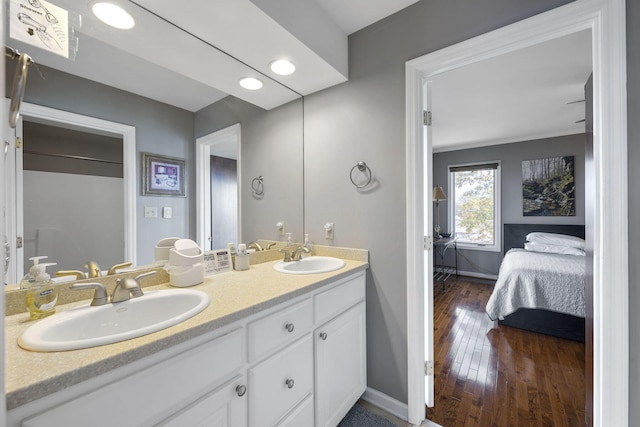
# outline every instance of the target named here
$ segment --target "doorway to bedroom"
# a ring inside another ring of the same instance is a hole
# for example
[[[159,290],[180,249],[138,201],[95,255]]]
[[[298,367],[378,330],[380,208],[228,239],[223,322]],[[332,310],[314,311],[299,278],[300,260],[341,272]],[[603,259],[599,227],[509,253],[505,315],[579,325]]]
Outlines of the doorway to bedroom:
[[[479,425],[502,425],[549,421],[555,425],[577,425],[585,416],[585,353],[585,344],[500,325],[489,319],[486,309],[506,248],[502,246],[504,224],[585,225],[585,85],[591,73],[591,30],[585,30],[480,61],[430,78],[429,101],[433,111],[433,123],[430,129],[433,153],[431,170],[434,190],[442,193],[434,206],[434,228],[442,234],[457,237],[457,247],[433,263],[457,268],[459,280],[433,283],[434,361],[434,407],[427,410],[428,418],[443,425],[451,425],[466,418],[476,419]],[[572,192],[574,208],[559,215],[528,216],[523,203],[523,164],[533,161],[571,157],[573,167]],[[498,171],[497,183],[491,181]],[[548,366],[559,367],[559,373]]]

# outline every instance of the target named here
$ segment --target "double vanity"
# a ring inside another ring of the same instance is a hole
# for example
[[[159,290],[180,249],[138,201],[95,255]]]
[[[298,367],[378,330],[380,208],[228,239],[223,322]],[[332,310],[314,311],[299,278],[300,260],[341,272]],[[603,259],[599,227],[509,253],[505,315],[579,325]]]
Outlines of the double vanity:
[[[366,349],[365,276],[368,265],[367,251],[337,249],[316,255],[330,255],[343,261],[345,265],[330,272],[305,274],[283,272],[278,260],[254,264],[248,271],[233,271],[207,277],[204,283],[190,288],[209,300],[209,305],[197,314],[173,326],[146,335],[109,344],[69,351],[39,352],[23,350],[17,340],[33,323],[27,313],[6,317],[6,390],[9,427],[70,426],[145,426],[158,425],[175,426],[208,425],[233,426],[336,426],[366,389]],[[165,282],[142,288],[146,294],[136,300],[161,294],[166,301],[170,292],[181,291]],[[58,307],[60,313],[88,304],[90,299]],[[327,261],[315,260],[310,268],[329,269]]]

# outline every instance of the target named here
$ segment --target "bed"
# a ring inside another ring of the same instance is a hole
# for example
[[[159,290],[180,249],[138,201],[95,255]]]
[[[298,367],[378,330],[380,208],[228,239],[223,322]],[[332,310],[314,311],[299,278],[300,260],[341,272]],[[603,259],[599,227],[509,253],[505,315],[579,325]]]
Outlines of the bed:
[[[583,342],[585,335],[585,296],[584,289],[586,258],[582,256],[544,253],[523,250],[527,234],[535,231],[562,234],[584,238],[584,225],[504,224],[504,250],[505,254],[494,290],[487,304],[487,313],[492,320],[498,320],[499,324]]]

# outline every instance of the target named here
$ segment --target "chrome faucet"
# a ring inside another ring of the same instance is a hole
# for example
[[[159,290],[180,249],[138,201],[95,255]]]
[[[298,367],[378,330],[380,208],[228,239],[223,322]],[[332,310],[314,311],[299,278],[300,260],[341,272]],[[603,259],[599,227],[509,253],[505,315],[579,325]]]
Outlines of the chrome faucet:
[[[263,247],[257,242],[256,241],[252,241],[247,245],[247,249],[253,248],[252,247],[256,249],[256,251],[263,251]]]
[[[109,268],[107,275],[113,275],[117,273],[117,270],[130,267],[133,264],[130,262],[124,262],[126,263],[116,264]]]
[[[101,276],[101,272],[100,268],[97,263],[93,261],[89,261],[88,263],[83,266],[88,269],[87,273],[79,270],[60,270],[55,272],[55,277],[68,276],[75,276],[76,280],[81,280],[89,278],[96,278]]]
[[[302,252],[307,253],[311,253],[310,249],[305,246],[300,246],[293,251],[291,255],[291,260],[293,261],[297,261],[301,260]]]
[[[82,280],[87,278],[87,274],[79,270],[60,270],[55,272],[55,276],[57,277],[68,276],[75,276],[76,280]]]
[[[77,283],[70,286],[70,289],[75,290],[92,289],[96,289],[91,303],[89,304],[92,306],[99,306],[108,304],[110,301],[110,299],[105,288],[103,284],[97,283]]]
[[[135,298],[143,296],[142,290],[138,281],[142,279],[156,274],[156,271],[151,271],[138,276],[134,279],[130,278],[118,279],[116,281],[116,286],[111,297],[111,302],[116,303],[126,301],[131,298]]]
[[[307,253],[311,253],[310,249],[304,246],[300,246],[291,251],[284,248],[279,249],[278,251],[284,253],[284,257],[283,262],[299,261],[301,258],[302,252]]]
[[[277,251],[284,253],[284,257],[283,262],[291,262],[291,254],[289,250],[284,248],[282,248]]]
[[[93,278],[100,277],[101,273],[100,267],[98,265],[95,261],[90,261],[84,266],[88,269],[87,278]]]

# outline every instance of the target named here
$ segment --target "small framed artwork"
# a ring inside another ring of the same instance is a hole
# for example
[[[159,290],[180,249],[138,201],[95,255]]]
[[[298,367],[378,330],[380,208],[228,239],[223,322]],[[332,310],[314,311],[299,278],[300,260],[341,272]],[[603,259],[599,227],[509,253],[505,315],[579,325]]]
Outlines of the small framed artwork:
[[[143,181],[142,195],[169,196],[186,197],[186,185],[185,178],[186,174],[185,167],[185,161],[186,160],[142,152],[142,159]]]

